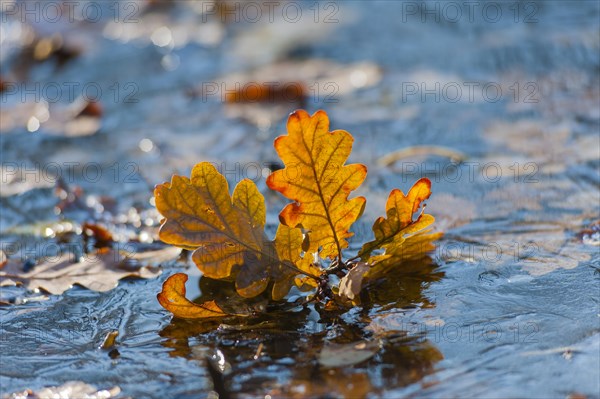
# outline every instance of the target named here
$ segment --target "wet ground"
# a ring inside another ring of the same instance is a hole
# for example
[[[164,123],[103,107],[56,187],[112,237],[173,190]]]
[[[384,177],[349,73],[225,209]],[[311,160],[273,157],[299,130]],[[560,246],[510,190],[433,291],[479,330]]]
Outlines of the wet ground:
[[[264,190],[267,170],[277,159],[270,143],[283,132],[287,114],[298,107],[327,110],[335,127],[350,131],[356,139],[352,160],[366,164],[370,172],[360,194],[368,193],[369,202],[362,221],[355,226],[354,250],[369,238],[370,222],[381,213],[390,188],[406,189],[422,175],[433,180],[433,194],[427,208],[444,234],[426,273],[394,276],[365,292],[362,306],[340,315],[309,307],[275,308],[240,325],[173,321],[154,299],[167,275],[180,271],[191,274],[187,292],[193,297],[215,289],[182,261],[165,263],[160,278],[123,280],[111,291],[99,292],[76,286],[57,296],[18,287],[1,287],[0,384],[2,394],[80,381],[102,388],[120,387],[122,396],[138,398],[198,398],[226,392],[235,397],[564,397],[577,394],[600,398],[600,213],[600,7],[596,1],[482,2],[469,6],[459,2],[320,2],[211,6],[208,2],[76,2],[60,15],[39,3],[18,3],[1,14],[2,109],[0,114],[2,170],[1,219],[2,251],[22,262],[85,246],[79,235],[83,221],[103,222],[122,245],[155,248],[158,217],[152,206],[152,187],[176,173],[187,174],[195,163],[205,160],[216,162],[232,183],[248,176]],[[258,82],[270,82],[277,87],[304,84],[304,98],[275,96],[272,102],[227,103],[226,94]],[[372,355],[362,362],[340,360],[342,353],[351,354],[362,343]],[[282,200],[267,194],[268,221],[273,229]],[[108,331],[118,330],[116,351],[98,349]]]

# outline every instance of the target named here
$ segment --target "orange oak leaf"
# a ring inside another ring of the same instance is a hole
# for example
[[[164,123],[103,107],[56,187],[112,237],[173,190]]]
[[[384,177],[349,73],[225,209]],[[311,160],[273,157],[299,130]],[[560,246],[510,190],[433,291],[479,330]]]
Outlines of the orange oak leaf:
[[[375,222],[372,228],[375,235],[375,240],[364,244],[359,253],[363,259],[367,256],[374,250],[380,248],[384,245],[393,241],[396,236],[413,223],[413,214],[418,211],[422,202],[429,198],[431,194],[431,182],[426,178],[422,178],[416,182],[405,196],[401,190],[395,189],[391,191],[386,204],[386,214],[387,218],[379,217]],[[418,219],[424,217],[427,219],[433,219],[431,215],[421,214]]]
[[[386,204],[386,218],[380,217],[376,220],[372,228],[375,235],[375,240],[364,244],[358,255],[373,266],[365,274],[366,279],[375,279],[381,277],[390,268],[409,260],[419,259],[435,248],[432,242],[440,238],[442,233],[431,233],[430,227],[435,220],[433,216],[424,213],[424,207],[423,202],[431,196],[431,182],[425,177],[416,182],[406,196],[401,190],[395,189],[391,191]],[[373,250],[384,249],[384,254],[372,255]],[[413,221],[413,215],[418,212],[421,207],[421,211]]]
[[[320,254],[322,258],[341,258],[342,249],[349,247],[346,239],[352,235],[348,228],[362,215],[366,201],[365,197],[348,198],[351,192],[361,185],[367,174],[366,166],[359,164],[344,165],[352,150],[353,138],[348,132],[341,130],[329,131],[329,120],[325,111],[318,111],[311,117],[306,111],[298,110],[290,115],[287,124],[288,135],[278,137],[274,144],[276,151],[285,164],[285,168],[274,172],[267,179],[267,186],[294,201],[282,210],[279,217],[282,224],[291,227],[303,227],[309,236],[309,247],[307,252],[316,252],[321,248]]]
[[[169,277],[163,284],[162,290],[157,296],[159,303],[176,317],[190,319],[215,318],[227,316],[228,314],[223,311],[214,301],[209,301],[201,304],[197,304],[190,301],[185,297],[186,292],[185,283],[188,279],[187,275],[183,273],[178,273]]]
[[[160,239],[166,243],[193,250],[192,259],[205,276],[216,279],[235,279],[237,292],[244,297],[253,297],[264,291],[268,284],[273,264],[277,263],[276,253],[264,233],[266,214],[264,198],[250,179],[243,179],[235,188],[230,198],[227,180],[209,162],[202,162],[193,167],[190,179],[175,175],[170,182],[155,187],[156,207],[164,217],[159,233]]]

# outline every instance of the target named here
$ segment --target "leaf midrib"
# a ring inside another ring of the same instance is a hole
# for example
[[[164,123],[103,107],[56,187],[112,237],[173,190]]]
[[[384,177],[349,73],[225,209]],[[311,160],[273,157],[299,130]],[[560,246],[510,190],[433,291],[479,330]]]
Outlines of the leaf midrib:
[[[320,182],[317,175],[315,162],[312,155],[313,155],[311,150],[306,142],[304,134],[304,130],[302,130],[301,139],[304,146],[309,156],[310,164],[318,191],[321,202],[324,209],[324,213],[332,231],[332,233],[336,246],[338,254],[338,258],[342,259],[341,258],[341,247],[333,224],[330,216],[329,211],[324,199],[323,192]],[[313,136],[313,145],[318,128],[320,121],[318,121],[315,127],[315,130]],[[329,134],[328,132],[325,134]]]

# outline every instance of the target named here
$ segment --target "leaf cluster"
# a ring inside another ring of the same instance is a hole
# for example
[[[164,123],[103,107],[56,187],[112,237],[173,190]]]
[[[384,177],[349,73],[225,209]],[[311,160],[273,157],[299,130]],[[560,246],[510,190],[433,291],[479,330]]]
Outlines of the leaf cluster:
[[[352,234],[351,227],[362,215],[366,202],[364,197],[349,197],[366,179],[367,167],[361,164],[346,164],[354,141],[351,134],[343,130],[329,131],[329,118],[323,110],[311,115],[300,109],[290,115],[287,124],[288,134],[277,138],[274,146],[285,167],[272,173],[267,179],[267,186],[292,201],[278,214],[280,222],[273,241],[265,235],[266,211],[264,198],[254,183],[247,178],[239,182],[231,195],[227,181],[211,163],[202,162],[193,167],[190,177],[174,175],[171,181],[155,187],[156,208],[164,216],[158,237],[166,243],[192,251],[192,259],[205,277],[234,282],[237,293],[244,298],[252,298],[266,292],[275,301],[283,299],[294,285],[302,290],[315,290],[314,299],[338,299],[342,302],[354,302],[364,284],[383,277],[393,268],[401,266],[404,261],[419,259],[434,248],[433,243],[442,233],[432,233],[431,228],[434,218],[424,212],[423,202],[430,196],[431,182],[425,178],[418,180],[406,195],[398,189],[392,190],[386,204],[386,216],[378,218],[373,225],[374,240],[365,243],[354,257],[344,260],[344,251]],[[178,273],[166,280],[158,299],[162,306],[179,318],[209,318],[230,315],[213,301],[197,305],[185,298],[186,274]],[[334,285],[329,277],[334,274],[341,278]]]

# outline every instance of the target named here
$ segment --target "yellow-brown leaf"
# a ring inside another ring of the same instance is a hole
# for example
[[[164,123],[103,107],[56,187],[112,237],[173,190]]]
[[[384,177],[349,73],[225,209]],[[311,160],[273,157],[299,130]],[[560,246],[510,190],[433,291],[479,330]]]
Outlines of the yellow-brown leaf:
[[[264,233],[266,213],[263,197],[251,180],[245,179],[237,185],[231,198],[226,179],[209,162],[202,162],[193,167],[190,179],[180,176],[173,176],[171,182],[156,186],[155,192],[156,207],[165,218],[160,229],[159,236],[164,242],[194,251],[191,258],[206,277],[218,279],[235,279],[238,292],[241,296],[250,297],[258,295],[267,287],[271,265],[277,262],[276,255]],[[234,272],[234,266],[240,266],[239,274]]]
[[[413,224],[413,214],[418,211],[422,202],[429,198],[430,194],[431,182],[426,178],[422,178],[415,183],[406,196],[398,188],[391,191],[386,204],[386,214],[387,218],[379,217],[375,222],[372,228],[375,235],[375,240],[364,244],[359,254],[364,259],[374,250],[380,248],[387,243],[389,243],[408,226]],[[429,215],[419,215],[428,218],[433,218]]]
[[[303,286],[306,285],[316,289],[316,278],[322,273],[319,268],[312,265],[312,257],[308,254],[302,255],[303,234],[299,228],[293,228],[280,224],[276,233],[274,244],[280,263],[279,272],[272,289],[272,299],[277,300],[282,299],[289,291],[295,281],[301,281]],[[294,279],[300,272],[304,273],[305,277],[298,277]],[[313,276],[308,278],[306,275]]]
[[[267,178],[267,185],[295,202],[286,206],[279,215],[281,223],[290,227],[301,227],[305,229],[310,238],[309,252],[315,252],[322,248],[319,256],[332,258],[341,257],[341,251],[349,245],[346,239],[352,235],[348,229],[362,214],[366,201],[364,197],[348,198],[349,194],[361,185],[367,174],[367,168],[361,164],[344,165],[352,150],[353,138],[348,132],[341,130],[329,131],[329,120],[325,111],[318,111],[312,116],[300,109],[290,115],[287,125],[288,135],[278,137],[273,145],[286,167],[274,172]]]
[[[202,304],[197,304],[190,301],[185,297],[186,292],[185,283],[188,279],[187,275],[183,273],[178,273],[169,277],[163,284],[162,290],[157,296],[159,303],[176,317],[180,318],[193,319],[214,318],[228,316],[213,300]]]
[[[217,279],[235,280],[236,290],[243,297],[255,297],[266,289],[270,280],[275,282],[272,293],[274,299],[280,299],[287,294],[297,273],[307,273],[302,266],[302,230],[281,226],[275,241],[269,241],[264,232],[266,213],[264,198],[250,179],[244,179],[236,186],[230,198],[227,180],[210,163],[204,162],[193,167],[190,179],[180,176],[173,176],[172,181],[155,187],[156,207],[165,218],[160,229],[159,236],[164,242],[191,250],[193,260],[206,277]]]
[[[431,215],[423,213],[424,209],[421,205],[431,194],[431,182],[425,177],[416,182],[406,196],[401,190],[395,189],[389,195],[386,206],[386,214],[387,218],[381,217],[376,220],[373,226],[375,240],[364,244],[359,254],[363,260],[367,261],[374,266],[366,273],[365,278],[372,279],[381,277],[388,269],[406,261],[419,259],[435,248],[432,242],[440,238],[442,233],[433,233],[427,229],[435,220]],[[371,256],[372,251],[385,248],[384,254]],[[418,212],[421,207],[421,213],[413,220],[413,215]]]
[[[296,268],[295,264],[301,261],[303,235],[299,228],[293,228],[283,225],[279,225],[275,237],[274,244],[278,257],[282,261],[293,267],[286,267],[284,265],[278,269],[278,275],[274,283],[272,291],[272,299],[279,300],[285,297],[293,285],[293,278],[296,273],[294,270]]]

